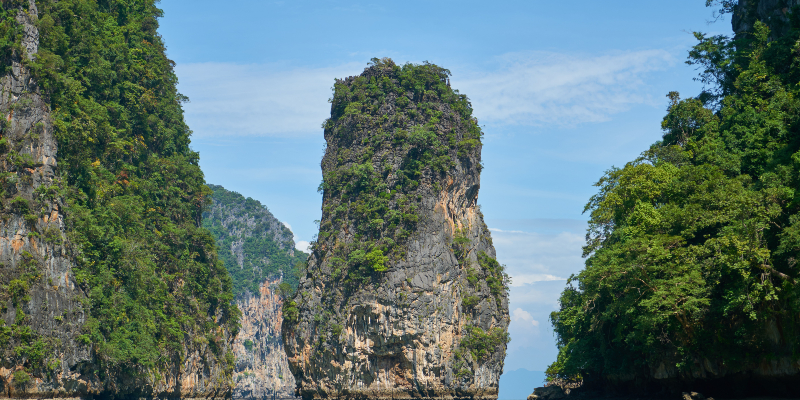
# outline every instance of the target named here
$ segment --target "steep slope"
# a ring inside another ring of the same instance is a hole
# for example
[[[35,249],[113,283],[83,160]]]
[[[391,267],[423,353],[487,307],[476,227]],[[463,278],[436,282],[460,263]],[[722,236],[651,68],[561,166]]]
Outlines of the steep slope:
[[[496,398],[508,335],[507,275],[496,261],[490,235],[477,205],[480,171],[481,133],[466,97],[449,88],[449,71],[432,64],[396,66],[390,59],[376,60],[361,75],[336,81],[330,119],[325,122],[326,152],[322,162],[323,213],[318,237],[294,298],[284,305],[283,341],[300,394],[305,398]]]
[[[230,395],[232,384],[233,356],[229,351],[239,312],[232,304],[231,280],[216,256],[213,238],[198,224],[209,193],[197,163],[198,155],[189,148],[189,130],[183,122],[181,104],[184,99],[176,90],[176,78],[156,30],[160,13],[151,0],[141,2],[70,0],[8,0],[0,7],[0,57],[3,67],[1,110],[5,119],[0,132],[0,182],[2,186],[0,234],[0,392],[9,397],[72,397],[76,396],[222,398]]]
[[[272,215],[267,208],[257,201],[215,185],[208,185],[214,191],[212,204],[203,215],[203,225],[211,231],[217,241],[219,254],[233,279],[236,305],[242,311],[241,326],[233,347],[236,360],[234,398],[252,399],[293,398],[295,382],[289,368],[280,333],[282,321],[282,301],[278,288],[282,282],[293,288],[297,286],[295,265],[306,260],[308,255],[295,250],[292,232]]]
[[[0,371],[0,392],[29,391],[46,395],[63,389],[57,381],[62,379],[73,384],[81,381],[80,373],[70,371],[70,367],[91,360],[90,347],[77,340],[86,319],[85,296],[76,283],[73,272],[74,262],[70,256],[71,244],[66,240],[63,208],[65,203],[59,194],[63,183],[55,174],[57,145],[53,132],[49,109],[22,58],[32,59],[38,51],[38,30],[35,25],[37,14],[36,6],[31,2],[27,9],[10,7],[4,9],[7,24],[18,23],[21,29],[21,48],[6,55],[7,68],[0,82],[0,111],[4,118],[0,131],[2,196],[2,218],[0,222],[0,359],[4,364]],[[52,374],[57,378],[44,381],[35,379]]]
[[[597,184],[599,190],[586,207],[591,214],[585,249],[586,269],[571,279],[560,299],[560,309],[551,316],[559,347],[559,357],[547,370],[551,378],[583,379],[586,387],[627,392],[699,391],[708,396],[778,395],[796,398],[800,393],[800,288],[797,261],[800,256],[800,144],[800,53],[796,52],[800,31],[796,22],[800,8],[791,8],[795,1],[751,0],[724,3],[734,11],[735,38],[697,34],[700,43],[690,52],[689,64],[698,65],[705,88],[697,98],[681,99],[677,92],[669,93],[669,110],[662,122],[663,139],[622,168],[610,169]]]

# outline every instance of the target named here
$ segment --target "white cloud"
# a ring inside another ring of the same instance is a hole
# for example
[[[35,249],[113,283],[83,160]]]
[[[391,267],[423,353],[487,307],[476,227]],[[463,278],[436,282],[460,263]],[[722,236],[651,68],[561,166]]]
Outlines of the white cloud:
[[[309,246],[310,248],[310,243],[307,241],[297,241],[295,245],[295,249],[308,253],[310,252]]]
[[[515,321],[528,321],[532,320],[532,317],[530,313],[520,308],[517,308],[513,310],[512,315],[512,320]]]
[[[501,57],[493,69],[480,71],[467,67],[454,70],[453,86],[469,96],[479,119],[495,123],[531,125],[553,124],[565,125],[608,120],[610,115],[627,110],[636,104],[649,101],[644,81],[645,75],[675,63],[672,56],[666,50],[644,50],[596,56],[580,56],[541,52],[508,54]],[[185,107],[186,119],[198,137],[253,136],[291,136],[319,133],[322,122],[329,116],[330,106],[327,100],[331,95],[334,79],[360,74],[366,64],[351,63],[335,66],[315,68],[289,68],[280,65],[219,63],[191,63],[177,65],[176,71],[180,79],[180,90],[192,100]]]
[[[452,85],[469,96],[473,104],[476,116],[483,121],[506,124],[537,125],[550,124],[571,126],[579,123],[607,121],[610,115],[630,109],[633,105],[650,101],[645,89],[644,78],[648,73],[664,69],[675,62],[674,57],[666,50],[643,50],[623,52],[596,56],[581,56],[542,52],[516,53],[507,54],[499,59],[499,68],[492,71],[476,72],[453,76]]]
[[[585,240],[583,235],[569,232],[565,232],[549,234],[497,229],[493,227],[492,232],[493,242],[497,251],[498,261],[507,266],[507,271],[512,278],[512,287],[519,287],[537,282],[558,281],[563,281],[570,275],[579,271],[583,268],[582,250]]]
[[[512,320],[516,322],[530,322],[533,326],[538,327],[539,323],[537,320],[533,319],[532,315],[528,312],[520,308],[516,308],[512,313]]]
[[[522,285],[536,282],[549,281],[561,281],[566,280],[566,278],[548,274],[516,274],[513,278],[512,286],[522,286]]]
[[[359,62],[330,67],[286,69],[278,66],[255,64],[242,65],[230,63],[194,63],[177,65],[176,70],[180,80],[179,90],[190,98],[191,103],[185,105],[185,115],[196,136],[207,137],[236,136],[291,136],[300,134],[319,133],[322,122],[329,116],[330,106],[326,99],[331,98],[331,89],[335,78],[341,78],[360,73],[365,66]]]
[[[290,224],[286,222],[282,222],[284,226],[285,225],[291,232],[292,230],[292,228]]]

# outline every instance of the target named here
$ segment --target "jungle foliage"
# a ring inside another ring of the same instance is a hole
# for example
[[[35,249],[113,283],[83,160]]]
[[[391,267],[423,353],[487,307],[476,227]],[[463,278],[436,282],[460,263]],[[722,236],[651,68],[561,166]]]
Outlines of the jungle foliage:
[[[258,294],[259,286],[267,279],[274,279],[283,275],[283,281],[293,290],[298,286],[298,265],[305,262],[308,255],[294,248],[293,233],[273,216],[266,207],[256,200],[228,190],[219,185],[209,185],[213,192],[213,205],[203,213],[203,226],[209,230],[216,240],[219,256],[232,278],[234,295],[239,296],[248,291],[252,294]],[[232,246],[240,241],[243,257],[240,264],[237,255],[232,252]]]
[[[134,377],[171,370],[185,356],[185,352],[207,343],[217,361],[231,370],[232,357],[224,355],[226,331],[236,334],[238,311],[232,304],[232,283],[222,262],[217,258],[213,236],[200,225],[202,211],[211,195],[198,164],[198,154],[189,148],[190,131],[184,122],[181,103],[187,100],[176,90],[177,78],[157,30],[160,13],[155,0],[37,0],[40,47],[34,61],[26,61],[49,104],[58,148],[58,184],[53,187],[66,204],[65,220],[75,261],[74,277],[87,295],[87,316],[80,342],[91,344],[102,374],[122,372]],[[4,1],[0,25],[0,54],[6,67],[14,51],[20,51],[20,29],[14,20],[15,8],[28,2]],[[187,334],[196,340],[187,343]]]
[[[551,378],[586,378],[615,375],[647,375],[662,362],[686,374],[709,359],[733,371],[746,369],[762,361],[764,356],[798,358],[800,331],[800,305],[797,261],[800,251],[800,54],[798,12],[795,8],[792,34],[770,41],[767,25],[756,23],[752,32],[732,38],[695,34],[699,42],[690,53],[688,63],[699,67],[706,90],[696,98],[681,99],[677,93],[670,93],[668,112],[662,123],[664,138],[622,168],[612,168],[597,182],[598,191],[584,209],[591,214],[585,247],[586,269],[571,278],[560,298],[560,310],[551,314],[559,349],[558,359],[546,371]]]
[[[329,148],[323,161],[324,177],[319,189],[324,195],[323,216],[318,237],[312,248],[321,251],[332,251],[333,276],[352,283],[360,283],[386,270],[391,264],[404,256],[403,244],[415,230],[419,217],[420,188],[424,181],[435,191],[440,189],[438,180],[459,163],[474,157],[480,149],[482,134],[467,97],[449,86],[449,71],[431,63],[396,65],[391,59],[374,59],[363,75],[336,81],[331,102],[331,116],[323,125]],[[340,236],[342,232],[350,232],[355,240]]]

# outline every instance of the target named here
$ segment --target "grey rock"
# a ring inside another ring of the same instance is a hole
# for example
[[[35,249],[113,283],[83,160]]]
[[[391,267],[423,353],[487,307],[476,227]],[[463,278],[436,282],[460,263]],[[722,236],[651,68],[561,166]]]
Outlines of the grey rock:
[[[233,399],[271,399],[275,397],[281,399],[294,398],[295,381],[289,367],[280,332],[282,320],[282,302],[275,289],[280,282],[279,278],[275,280],[265,280],[260,287],[259,293],[255,294],[248,293],[236,299],[237,305],[242,312],[241,327],[232,348],[233,352],[236,357],[236,368],[233,376],[235,384],[233,395]],[[245,345],[246,340],[252,342],[250,350]]]
[[[30,327],[33,339],[48,345],[44,361],[35,363],[14,351],[21,343],[13,336],[9,345],[0,349],[0,392],[4,398],[59,398],[99,396],[112,397],[120,393],[140,393],[144,396],[163,396],[186,398],[223,398],[231,396],[223,365],[206,362],[210,349],[184,344],[184,362],[159,377],[143,372],[141,376],[111,371],[102,377],[97,373],[101,368],[94,356],[92,348],[79,339],[87,317],[84,304],[87,298],[76,282],[74,271],[76,248],[70,241],[64,218],[66,211],[63,199],[57,196],[42,196],[36,191],[46,188],[57,189],[66,185],[57,174],[57,142],[54,136],[49,106],[27,67],[22,62],[24,56],[33,60],[38,50],[39,33],[36,24],[38,11],[34,0],[28,0],[28,7],[17,9],[16,20],[22,28],[22,49],[25,54],[12,54],[10,72],[0,78],[0,115],[4,119],[0,134],[7,142],[7,149],[23,156],[30,156],[32,164],[20,165],[9,159],[7,150],[0,155],[0,172],[9,173],[5,189],[4,207],[13,198],[20,197],[36,207],[28,212],[11,208],[0,219],[0,285],[4,286],[30,272],[35,271],[24,299],[0,297],[0,327],[16,324],[19,310],[26,315],[19,325]],[[25,369],[31,376],[30,382],[24,385],[15,382],[15,372]],[[188,338],[205,336],[205,332],[185,332]]]
[[[7,149],[31,158],[33,165],[28,167],[15,166],[5,155],[0,158],[0,170],[9,174],[4,203],[16,196],[42,207],[35,220],[25,219],[25,212],[12,210],[0,222],[0,285],[7,285],[13,280],[21,278],[32,265],[39,277],[33,281],[27,293],[27,299],[0,298],[0,325],[12,326],[19,310],[27,316],[21,324],[30,327],[34,336],[44,338],[53,348],[47,360],[50,365],[28,365],[31,374],[52,377],[48,379],[35,378],[25,388],[14,384],[14,374],[28,361],[15,355],[14,348],[19,345],[13,337],[8,347],[0,350],[0,392],[15,395],[23,393],[34,393],[41,396],[60,396],[66,393],[75,393],[66,387],[73,383],[76,390],[89,389],[89,378],[82,375],[79,366],[91,362],[91,349],[78,341],[86,316],[81,300],[86,297],[77,286],[72,271],[73,264],[71,246],[66,239],[63,199],[35,198],[34,191],[41,187],[58,187],[61,183],[55,176],[57,145],[53,132],[49,109],[29,71],[22,63],[22,57],[33,58],[38,50],[37,8],[34,0],[29,0],[28,10],[17,10],[16,21],[21,25],[23,34],[22,47],[27,54],[13,54],[10,72],[0,79],[0,112],[5,124],[0,133],[7,141]]]
[[[789,15],[793,7],[800,5],[800,0],[739,0],[735,7],[731,22],[733,30],[737,36],[752,31],[754,24],[757,20],[766,24],[771,30],[771,36],[773,39],[778,38],[789,32],[791,28]]]
[[[562,399],[567,397],[569,393],[569,389],[565,390],[558,386],[554,385],[536,388],[535,388],[533,393],[527,399],[551,400],[555,400]]]
[[[487,274],[477,261],[479,252],[495,258],[490,234],[477,203],[480,181],[480,145],[466,159],[452,154],[455,164],[443,177],[426,172],[416,190],[419,220],[415,231],[402,245],[405,251],[403,258],[387,262],[388,270],[372,277],[372,281],[356,288],[344,287],[335,276],[336,267],[330,249],[342,243],[353,243],[355,239],[352,228],[344,228],[335,235],[318,240],[309,259],[306,274],[302,277],[295,301],[300,313],[298,321],[283,321],[284,344],[292,371],[297,381],[297,393],[305,399],[337,398],[402,399],[418,398],[479,399],[496,399],[506,346],[498,345],[487,357],[476,358],[462,344],[472,326],[488,331],[493,328],[507,331],[509,321],[507,292],[495,298],[485,281]],[[324,174],[350,162],[343,154],[355,154],[376,132],[360,128],[354,123],[344,135],[336,136],[331,128],[325,131],[327,146],[321,167]],[[373,168],[378,172],[385,167],[396,171],[402,159],[403,144],[393,147],[382,147],[372,157]],[[376,112],[385,120],[391,120],[400,114],[394,93]],[[445,103],[428,103],[443,113],[443,130],[453,129],[462,134],[455,125],[448,125],[453,113]],[[459,230],[469,239],[460,260],[454,253],[453,240]],[[395,79],[391,71],[373,65],[360,76]],[[461,303],[465,296],[478,296],[481,305],[474,310],[465,310]],[[468,282],[467,275],[472,267],[480,278],[475,286]],[[330,213],[323,211],[321,225],[332,222]],[[323,210],[334,204],[326,194],[323,198]],[[357,77],[351,77],[337,82],[349,86]],[[384,179],[389,186],[395,178],[390,172]],[[416,107],[413,100],[407,107]]]
[[[279,254],[289,257],[290,262],[304,253],[296,251],[292,232],[265,207],[255,200],[245,198],[237,193],[231,192],[218,185],[208,185],[215,193],[212,204],[203,214],[204,224],[218,227],[211,232],[216,232],[220,255],[228,249],[238,265],[225,265],[229,268],[243,268],[246,263],[253,268],[253,281],[258,283],[258,289],[254,294],[249,288],[236,295],[235,301],[242,314],[240,321],[240,329],[231,348],[235,357],[235,369],[233,374],[234,388],[232,395],[233,399],[287,399],[294,398],[295,381],[289,367],[280,332],[282,321],[282,301],[276,289],[283,280],[282,272],[293,265],[283,265],[267,253],[266,249],[255,248],[246,253],[244,244],[247,240],[255,238],[276,244]],[[222,249],[230,241],[230,247]]]

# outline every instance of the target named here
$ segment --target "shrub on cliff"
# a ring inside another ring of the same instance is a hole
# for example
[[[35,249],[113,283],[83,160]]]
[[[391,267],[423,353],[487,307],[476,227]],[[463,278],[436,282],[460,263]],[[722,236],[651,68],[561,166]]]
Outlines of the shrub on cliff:
[[[40,44],[36,60],[27,62],[50,105],[54,133],[58,142],[59,196],[67,202],[63,211],[75,260],[74,276],[89,298],[86,304],[87,317],[80,342],[91,344],[102,373],[120,371],[135,375],[172,369],[193,346],[185,335],[206,336],[217,360],[224,365],[231,360],[222,354],[226,346],[223,329],[235,334],[238,311],[232,304],[231,280],[216,255],[214,241],[208,231],[200,227],[201,214],[210,194],[198,165],[198,154],[189,148],[190,131],[183,120],[181,103],[186,100],[176,89],[177,79],[157,31],[160,12],[153,0],[120,1],[64,0],[38,0]],[[19,51],[19,27],[10,11],[3,12],[0,30],[7,42],[0,41],[0,56],[6,57],[15,47]],[[16,1],[20,7],[27,8],[27,2]]]
[[[218,185],[209,185],[213,192],[213,206],[207,207],[203,215],[203,226],[209,230],[217,243],[219,256],[232,278],[234,296],[239,296],[247,292],[257,295],[260,285],[267,279],[274,279],[282,275],[284,282],[289,284],[292,289],[297,287],[299,265],[307,259],[308,255],[295,249],[292,232],[272,215],[267,208],[258,201],[227,189]],[[232,251],[234,246],[239,246],[237,254]]]
[[[696,34],[700,42],[690,53],[689,63],[700,66],[707,90],[697,98],[683,99],[671,92],[668,113],[663,122],[664,139],[622,168],[612,168],[598,182],[599,191],[585,207],[591,215],[584,254],[587,258],[585,270],[571,278],[560,299],[561,308],[550,316],[558,339],[559,357],[547,370],[551,378],[648,375],[662,364],[688,375],[706,359],[732,370],[751,368],[766,357],[798,359],[800,327],[800,306],[797,261],[800,251],[800,95],[800,55],[797,51],[798,30],[777,40],[769,40],[769,28],[758,22],[752,32],[736,40]]]
[[[371,63],[370,74],[339,80],[335,83],[330,118],[324,122],[326,136],[341,144],[339,153],[327,162],[333,163],[326,171],[319,189],[325,197],[324,215],[317,241],[313,246],[329,242],[334,245],[325,251],[334,251],[335,275],[353,283],[359,283],[387,269],[390,264],[404,257],[403,244],[414,231],[419,218],[419,187],[423,176],[440,177],[456,165],[458,159],[469,159],[480,144],[482,134],[467,97],[449,86],[449,70],[430,63],[397,65],[391,60],[374,58]],[[347,243],[335,239],[340,232],[352,232],[356,240]],[[368,137],[357,141],[353,132],[370,132]]]

